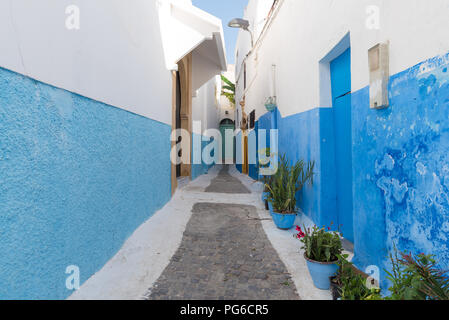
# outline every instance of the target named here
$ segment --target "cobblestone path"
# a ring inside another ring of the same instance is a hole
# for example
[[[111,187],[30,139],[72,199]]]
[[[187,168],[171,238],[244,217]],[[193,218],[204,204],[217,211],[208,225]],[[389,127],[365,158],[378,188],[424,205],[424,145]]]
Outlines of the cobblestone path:
[[[217,300],[288,300],[299,299],[295,287],[287,270],[265,234],[255,207],[245,205],[210,203],[198,203],[194,205],[192,217],[188,223],[180,246],[167,267],[151,289],[147,293],[146,298],[153,300],[200,300],[204,299]],[[241,184],[239,180],[229,176],[225,167],[217,178],[211,184],[211,189],[215,190],[219,189],[216,184],[230,184],[222,188],[228,191],[236,181]]]
[[[217,177],[213,179],[209,187],[204,192],[215,193],[240,194],[249,194],[250,192],[241,182],[241,181],[234,177],[229,174],[228,171],[229,167],[225,165],[220,171]]]

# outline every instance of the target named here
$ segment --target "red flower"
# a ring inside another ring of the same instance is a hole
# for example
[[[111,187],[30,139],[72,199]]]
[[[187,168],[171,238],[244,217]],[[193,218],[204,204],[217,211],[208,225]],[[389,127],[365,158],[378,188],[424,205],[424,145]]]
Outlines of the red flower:
[[[332,228],[328,227],[328,231],[332,230],[330,229]]]
[[[305,237],[305,233],[301,231],[301,232],[298,233],[297,238],[300,239],[304,238]]]
[[[301,228],[302,227],[296,226],[296,231],[302,232],[300,231],[302,231]]]

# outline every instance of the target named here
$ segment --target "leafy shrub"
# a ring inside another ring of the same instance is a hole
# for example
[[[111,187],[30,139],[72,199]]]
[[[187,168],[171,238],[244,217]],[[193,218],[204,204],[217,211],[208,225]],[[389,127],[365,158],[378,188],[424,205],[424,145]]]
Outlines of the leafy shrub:
[[[392,265],[392,271],[385,270],[388,275],[388,279],[393,283],[389,290],[391,294],[387,299],[392,300],[449,300],[449,279],[445,272],[436,268],[436,263],[434,256],[422,254],[416,255],[401,253],[400,259],[396,250],[394,256],[390,253],[390,258]]]
[[[366,278],[359,272],[357,272],[352,263],[347,260],[348,254],[338,255],[338,263],[339,269],[336,275],[332,280],[332,281],[338,288],[339,293],[342,300],[382,300],[382,296],[380,294],[380,288],[371,288],[371,289],[366,286]]]

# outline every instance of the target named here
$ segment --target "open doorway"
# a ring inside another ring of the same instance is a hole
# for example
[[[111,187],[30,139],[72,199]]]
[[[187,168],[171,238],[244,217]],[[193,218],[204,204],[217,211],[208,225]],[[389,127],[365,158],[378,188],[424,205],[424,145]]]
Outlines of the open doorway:
[[[220,122],[220,131],[222,138],[222,160],[223,164],[229,164],[234,163],[234,155],[235,145],[234,134],[235,126],[234,122],[230,119],[225,119]],[[226,134],[227,131],[233,134]]]

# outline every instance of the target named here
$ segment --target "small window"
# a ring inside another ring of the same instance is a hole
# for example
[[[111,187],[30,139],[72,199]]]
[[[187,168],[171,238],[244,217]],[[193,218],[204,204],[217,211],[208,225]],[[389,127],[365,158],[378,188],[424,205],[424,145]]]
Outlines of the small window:
[[[250,114],[249,128],[251,129],[255,128],[255,110],[253,110]]]

